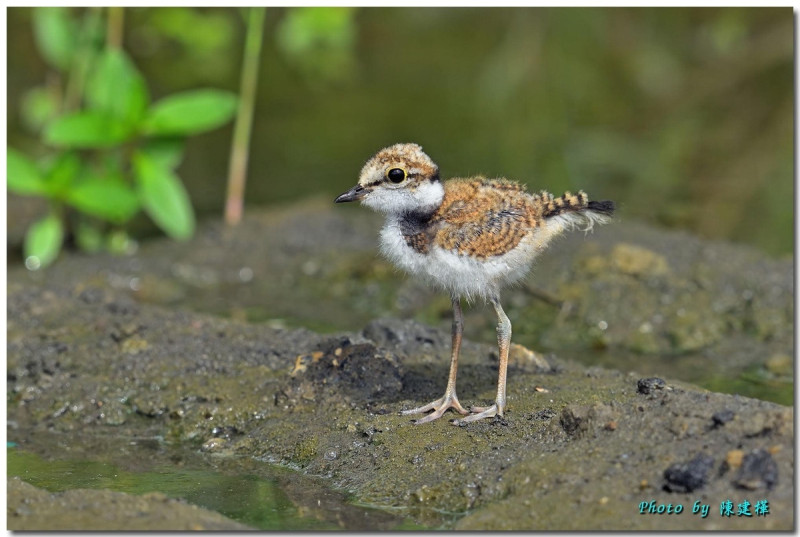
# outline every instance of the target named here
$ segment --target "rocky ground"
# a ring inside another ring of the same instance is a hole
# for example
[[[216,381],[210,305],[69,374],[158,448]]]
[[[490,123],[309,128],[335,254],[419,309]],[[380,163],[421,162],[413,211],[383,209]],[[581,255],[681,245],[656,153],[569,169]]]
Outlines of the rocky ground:
[[[396,412],[439,397],[446,381],[450,341],[447,303],[392,270],[375,256],[375,219],[365,213],[335,211],[314,203],[250,217],[235,234],[208,223],[191,243],[180,245],[164,240],[150,242],[129,258],[70,255],[42,274],[8,268],[8,438],[36,451],[35,436],[47,432],[77,445],[94,436],[151,437],[216,458],[276,462],[317,477],[361,504],[387,508],[425,526],[465,529],[791,529],[794,523],[793,408],[756,399],[707,391],[675,379],[692,366],[705,372],[762,370],[767,380],[785,381],[793,372],[791,260],[772,261],[749,250],[631,225],[608,226],[586,239],[580,234],[562,242],[536,269],[550,282],[508,292],[508,308],[517,341],[540,340],[536,353],[515,345],[509,371],[509,407],[506,417],[455,428],[444,419],[418,427]],[[475,307],[468,314],[459,377],[459,396],[465,404],[490,402],[495,390],[497,359],[489,308]],[[53,495],[10,480],[8,512],[10,529],[33,529],[32,520],[57,520],[69,504],[70,492]],[[120,501],[116,494],[94,494],[87,503],[105,502],[115,521],[150,510],[139,504],[191,507],[156,496]],[[599,351],[603,365],[619,354],[618,370],[580,364],[569,357]],[[186,513],[202,527],[223,529],[215,520]],[[768,500],[769,514],[760,517],[753,511],[760,500]],[[720,504],[731,500],[734,516],[720,516]],[[753,516],[737,516],[737,507],[747,500]],[[414,321],[390,319],[412,311],[421,312]],[[19,508],[28,496],[32,506]]]

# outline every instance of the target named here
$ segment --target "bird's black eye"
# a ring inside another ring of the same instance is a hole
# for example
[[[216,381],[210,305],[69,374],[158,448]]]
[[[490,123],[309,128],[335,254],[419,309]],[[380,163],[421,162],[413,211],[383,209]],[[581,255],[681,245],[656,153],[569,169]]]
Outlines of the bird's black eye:
[[[387,178],[393,183],[397,184],[401,182],[406,179],[407,175],[406,171],[401,168],[391,168],[387,173]]]

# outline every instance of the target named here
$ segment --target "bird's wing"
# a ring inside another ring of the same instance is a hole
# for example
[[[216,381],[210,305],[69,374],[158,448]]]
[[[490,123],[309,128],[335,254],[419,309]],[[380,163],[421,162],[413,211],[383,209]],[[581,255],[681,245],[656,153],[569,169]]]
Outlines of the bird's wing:
[[[447,190],[444,202],[437,218],[441,222],[435,240],[437,246],[460,254],[484,258],[502,254],[512,250],[536,226],[531,197],[520,187],[514,183],[501,182],[501,186],[512,186],[516,188],[498,188],[496,184],[497,180],[485,180],[471,184],[465,182],[453,191]]]

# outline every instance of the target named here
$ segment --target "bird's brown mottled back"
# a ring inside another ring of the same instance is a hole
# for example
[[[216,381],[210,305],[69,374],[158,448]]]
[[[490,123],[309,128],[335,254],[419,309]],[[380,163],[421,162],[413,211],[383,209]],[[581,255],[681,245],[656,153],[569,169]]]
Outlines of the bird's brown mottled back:
[[[568,192],[558,198],[545,191],[535,194],[528,194],[524,185],[503,179],[492,179],[478,177],[467,179],[453,179],[446,182],[444,199],[440,207],[431,215],[429,220],[410,226],[404,237],[408,246],[421,253],[427,253],[433,245],[465,255],[481,259],[504,254],[514,249],[533,230],[546,224],[546,219],[571,210],[580,210],[588,205],[588,197],[581,191],[574,195]]]
[[[538,225],[540,215],[533,197],[526,193],[523,185],[502,179],[488,179],[480,177],[473,179],[455,179],[446,182],[444,200],[441,206],[432,216],[432,223],[441,222],[434,239],[438,246],[461,254],[484,258],[505,253],[517,246],[529,231]]]

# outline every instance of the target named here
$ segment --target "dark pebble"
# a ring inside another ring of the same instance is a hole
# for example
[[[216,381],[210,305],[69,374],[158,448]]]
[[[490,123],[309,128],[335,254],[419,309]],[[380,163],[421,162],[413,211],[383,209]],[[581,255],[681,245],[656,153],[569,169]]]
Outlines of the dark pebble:
[[[547,408],[532,414],[529,419],[536,420],[540,420],[544,421],[552,419],[557,413],[551,409]]]
[[[504,426],[509,426],[509,422],[505,419],[505,417],[498,416],[494,416],[491,422],[493,425],[498,424]]]
[[[733,420],[735,416],[735,414],[732,410],[727,409],[714,413],[712,416],[713,425],[715,428],[723,425]]]
[[[588,406],[568,405],[562,411],[560,418],[560,424],[566,433],[572,435],[587,429],[589,416]]]
[[[742,489],[753,490],[760,488],[772,489],[777,482],[778,478],[778,470],[777,465],[769,452],[763,449],[756,449],[744,456],[741,467],[734,480],[734,485]]]
[[[104,291],[99,288],[87,288],[80,292],[78,299],[88,304],[97,304],[102,302],[104,298]]]
[[[711,456],[704,454],[699,454],[688,462],[674,464],[667,468],[664,473],[664,477],[666,481],[664,488],[669,492],[691,492],[705,485],[707,481],[707,477],[714,464],[714,460]]]
[[[639,379],[637,383],[637,388],[639,393],[644,394],[649,394],[656,390],[661,390],[666,386],[666,382],[663,379],[655,377]]]

